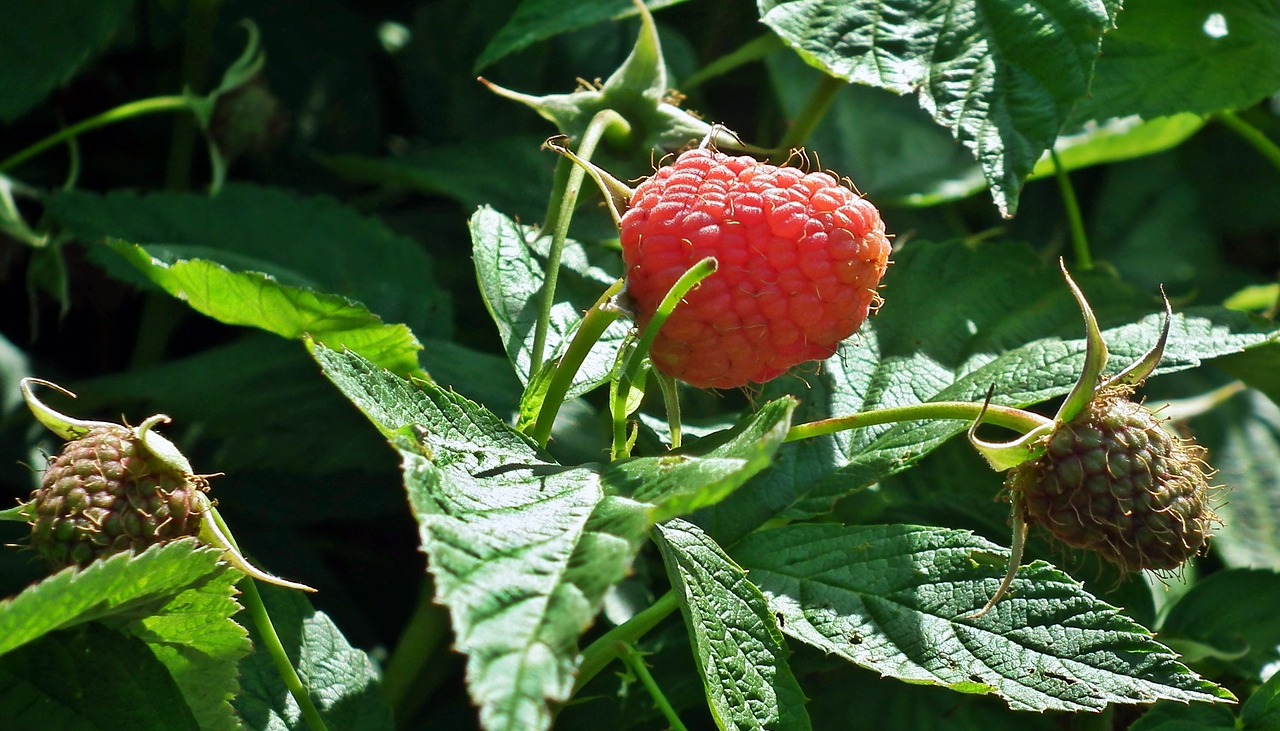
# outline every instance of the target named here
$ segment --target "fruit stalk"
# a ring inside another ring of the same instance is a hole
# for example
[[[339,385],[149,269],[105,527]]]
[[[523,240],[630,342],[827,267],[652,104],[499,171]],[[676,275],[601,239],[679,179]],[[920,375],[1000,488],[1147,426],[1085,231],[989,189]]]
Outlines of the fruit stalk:
[[[925,403],[867,411],[845,416],[826,419],[793,426],[786,435],[785,442],[791,442],[832,434],[842,431],[876,425],[915,420],[950,420],[973,421],[985,412],[984,422],[1008,428],[1021,433],[1028,433],[1047,424],[1049,420],[1037,414],[1013,407],[994,405],[985,405],[980,402],[945,401]]]
[[[89,131],[146,115],[185,110],[192,110],[192,98],[184,95],[176,95],[151,98],[130,102],[92,117],[52,134],[5,159],[0,164],[0,173],[5,173],[51,148]]]
[[[630,451],[625,437],[626,407],[628,392],[639,376],[650,349],[662,326],[689,292],[701,282],[716,272],[718,265],[714,258],[706,257],[685,272],[671,287],[645,328],[641,337],[628,362],[619,384],[617,401],[613,404],[614,434],[612,456],[614,460],[628,456]]]
[[[632,645],[624,642],[617,642],[615,650],[622,661],[641,683],[652,698],[655,705],[666,719],[670,729],[674,731],[687,731],[687,727],[682,723],[677,714],[646,667],[643,657]]]
[[[1071,235],[1076,264],[1083,270],[1089,270],[1093,268],[1093,262],[1078,201],[1067,172],[1056,151],[1051,148],[1050,153],[1054,169],[1054,174],[1058,184],[1063,201]]]
[[[587,311],[564,354],[555,366],[555,371],[540,404],[535,422],[528,433],[540,446],[545,447],[549,441],[556,416],[571,386],[575,375],[591,349],[609,326],[623,314],[610,301],[621,291],[623,284],[620,280],[604,292],[594,305]],[[534,382],[536,372],[531,374],[531,386]]]
[[[568,174],[564,189],[554,194],[550,208],[556,212],[554,219],[546,222],[552,229],[552,239],[548,255],[539,314],[535,326],[534,339],[530,356],[531,361],[530,374],[535,373],[543,361],[550,318],[558,282],[558,272],[573,212],[584,181],[585,171],[580,165],[574,165]],[[582,136],[577,154],[582,160],[590,160],[601,138],[610,127],[627,126],[625,120],[613,110],[604,110],[594,116]]]

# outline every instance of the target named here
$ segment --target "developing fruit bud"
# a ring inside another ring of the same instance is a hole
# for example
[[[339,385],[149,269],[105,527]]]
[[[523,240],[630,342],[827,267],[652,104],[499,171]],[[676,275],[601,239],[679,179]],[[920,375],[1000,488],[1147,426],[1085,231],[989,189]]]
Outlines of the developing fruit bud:
[[[75,564],[82,566],[99,557],[130,550],[140,551],[156,543],[199,534],[203,514],[196,497],[209,489],[203,477],[184,473],[151,453],[132,429],[115,425],[104,425],[93,428],[80,437],[66,443],[61,454],[51,462],[40,487],[32,495],[28,514],[32,529],[32,544],[45,560],[57,568]]]
[[[2,514],[25,517],[32,530],[32,545],[54,567],[84,566],[98,558],[130,550],[138,551],[179,538],[193,537],[223,551],[222,559],[253,579],[295,589],[313,591],[308,587],[266,573],[252,565],[242,556],[206,493],[209,488],[205,477],[194,474],[188,460],[173,443],[155,431],[155,425],[169,422],[168,416],[154,415],[136,427],[73,418],[48,407],[33,394],[32,385],[44,385],[74,397],[70,392],[48,381],[25,377],[20,383],[21,394],[36,420],[67,441],[60,455],[50,463],[39,488],[33,492],[30,501]]]
[[[1156,343],[1144,356],[1108,379],[1101,379],[1109,355],[1095,317],[1083,294],[1063,266],[1063,274],[1084,316],[1087,347],[1083,371],[1055,416],[1013,441],[992,444],[974,434],[982,416],[970,427],[969,440],[997,471],[1012,470],[1006,482],[1012,509],[1013,535],[1010,568],[993,597],[970,620],[984,616],[1010,590],[1022,556],[1029,522],[1039,525],[1066,545],[1093,551],[1125,571],[1177,569],[1205,547],[1211,531],[1220,522],[1209,506],[1208,466],[1203,460],[1205,450],[1193,441],[1180,439],[1166,431],[1153,413],[1129,398],[1161,362],[1173,313],[1166,297],[1164,326]]]
[[[1202,550],[1217,519],[1209,505],[1209,488],[1203,449],[1193,441],[1181,439],[1166,431],[1151,411],[1129,399],[1131,387],[1112,387],[1099,392],[1079,415],[1058,427],[1048,438],[1043,456],[1012,469],[1007,484],[1012,495],[1024,504],[1027,518],[1069,546],[1091,550],[1126,571],[1175,569]]]

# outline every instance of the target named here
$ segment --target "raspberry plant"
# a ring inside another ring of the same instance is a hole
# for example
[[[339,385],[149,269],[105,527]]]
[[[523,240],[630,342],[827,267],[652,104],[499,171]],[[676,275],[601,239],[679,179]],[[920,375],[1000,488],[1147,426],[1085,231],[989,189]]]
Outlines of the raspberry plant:
[[[107,0],[86,7],[54,2],[13,9],[0,28],[0,296],[0,429],[4,429],[0,553],[0,727],[184,729],[968,728],[1277,728],[1280,606],[1278,312],[1280,8],[1265,3],[1050,0],[1027,6],[878,0],[738,3],[514,0],[241,4]]]

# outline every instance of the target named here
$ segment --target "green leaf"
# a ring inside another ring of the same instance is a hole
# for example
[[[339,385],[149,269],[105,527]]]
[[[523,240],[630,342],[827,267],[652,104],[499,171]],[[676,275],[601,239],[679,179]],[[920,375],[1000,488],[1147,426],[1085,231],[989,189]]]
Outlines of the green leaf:
[[[1226,486],[1219,498],[1214,501],[1214,508],[1225,527],[1215,535],[1212,548],[1228,566],[1280,569],[1280,471],[1280,410],[1273,401],[1256,392],[1249,391],[1239,395],[1194,421],[1196,436],[1209,451],[1209,460],[1216,473],[1212,482]]]
[[[721,728],[746,729],[810,729],[810,721],[804,707],[805,697],[787,663],[789,652],[760,591],[746,579],[745,573],[704,533],[692,524],[678,519],[657,526],[658,540],[674,591],[678,595],[713,714]]]
[[[70,629],[53,632],[0,658],[0,685],[5,711],[1,725],[7,729],[39,729],[43,731],[77,731],[112,728],[152,731],[204,731],[205,727],[192,712],[167,669],[141,640],[120,634],[95,622]]]
[[[986,188],[986,181],[974,157],[913,100],[881,89],[853,84],[841,90],[805,146],[820,155],[821,163],[851,177],[855,187],[878,205],[891,204],[926,206],[967,197]],[[805,107],[821,72],[810,69],[793,53],[772,54],[766,62],[773,88],[785,114],[794,119]]]
[[[577,2],[570,13],[559,0],[523,0],[489,43],[475,63],[477,72],[510,54],[543,40],[613,18],[617,19],[636,14],[635,7],[630,0],[590,0]],[[646,4],[652,11],[677,4],[685,0],[649,0]]]
[[[1257,281],[1255,277],[1232,266],[1222,252],[1223,231],[1214,228],[1214,220],[1203,213],[1207,206],[1218,208],[1206,200],[1194,178],[1201,173],[1189,172],[1179,162],[1181,155],[1161,155],[1116,165],[1107,170],[1088,221],[1090,246],[1132,286],[1154,294],[1162,287],[1176,302],[1193,293],[1197,302],[1219,302],[1244,284]],[[1268,194],[1252,191],[1236,191],[1236,197]]]
[[[426,195],[453,198],[469,210],[485,204],[534,221],[544,215],[556,162],[555,156],[541,148],[545,135],[491,139],[482,142],[416,149],[400,156],[380,158],[351,154],[318,157],[322,164],[347,179],[399,187]]]
[[[168,670],[167,684],[175,686],[185,700],[183,710],[198,719],[199,728],[214,731],[240,728],[229,702],[238,690],[237,662],[250,651],[244,630],[230,618],[240,608],[233,599],[238,573],[218,561],[222,552],[202,546],[192,539],[153,547],[136,556],[123,552],[81,570],[66,569],[0,604],[0,656],[42,646],[43,637],[94,622],[103,622],[146,643],[150,659]],[[60,681],[54,676],[38,680],[50,694]],[[87,663],[109,662],[89,652]]]
[[[764,593],[788,635],[868,669],[910,682],[940,685],[962,693],[995,694],[1016,710],[1100,711],[1109,703],[1149,703],[1163,698],[1185,702],[1232,700],[1228,692],[1194,675],[1142,627],[1084,591],[1071,578],[1041,561],[1022,568],[1010,595],[980,620],[969,619],[991,596],[1004,572],[1008,551],[962,530],[898,525],[864,526],[801,524],[756,532],[739,543],[733,555]]]
[[[437,600],[450,609],[458,649],[468,656],[467,683],[485,729],[548,729],[552,718],[551,704],[566,701],[571,693],[578,654],[577,637],[593,623],[606,589],[624,578],[646,532],[647,505],[605,494],[600,476],[594,469],[561,467],[552,463],[527,439],[490,412],[461,397],[426,383],[410,383],[350,353],[337,353],[317,344],[312,352],[332,381],[366,414],[399,451],[403,461],[405,483],[437,588]]]
[[[1001,496],[1005,476],[992,470],[981,455],[964,439],[951,439],[912,467],[840,502],[834,515],[835,519],[864,525],[894,523],[930,525],[969,530],[986,539],[1002,544],[1010,540],[1009,507]],[[1145,626],[1154,626],[1156,611],[1151,588],[1143,574],[1125,574],[1092,552],[1068,549],[1044,531],[1033,528],[1029,533],[1023,561],[1028,563],[1037,558],[1070,567],[1070,574],[1081,580],[1086,591],[1108,603],[1122,608],[1126,616]]]
[[[884,308],[815,375],[775,383],[764,390],[768,399],[789,392],[801,400],[792,423],[935,401],[981,402],[992,384],[998,385],[993,402],[1023,407],[1068,393],[1081,371],[1085,349],[1080,313],[1057,270],[1036,260],[1030,250],[1006,242],[966,246],[915,241],[897,253],[882,286]],[[723,544],[778,516],[809,517],[828,512],[835,501],[908,467],[949,438],[969,427],[964,421],[923,420],[869,427],[783,446],[774,467],[716,507],[700,522]],[[1175,312],[1160,374],[1196,367],[1209,358],[1262,345],[1275,336],[1275,329],[1241,314],[1210,306]],[[1163,316],[1157,300],[1139,294],[1113,278],[1097,271],[1076,276],[1106,328],[1103,334],[1112,354],[1109,370],[1115,372],[1142,355],[1157,338]]]
[[[230,618],[241,609],[234,599],[236,582],[241,579],[237,571],[225,571],[208,582],[185,590],[152,613],[121,626],[122,630],[145,641],[156,658],[166,667],[198,721],[202,731],[237,731],[241,727],[230,702],[240,690],[238,663],[251,650],[245,629]]]
[[[1064,718],[1059,715],[1014,713],[993,697],[958,693],[937,686],[905,684],[853,665],[836,656],[824,655],[801,644],[792,660],[792,667],[802,680],[821,679],[817,683],[805,682],[809,713],[823,729],[862,728],[868,719],[874,719],[878,728],[917,731],[1061,731]]]
[[[760,18],[809,63],[839,78],[905,95],[918,95],[920,105],[976,155],[1002,215],[1013,216],[1023,181],[1041,155],[1052,144],[1074,103],[1086,94],[1101,38],[1110,20],[1102,3],[1083,0],[1042,0],[1036,3],[988,3],[966,0],[924,6],[912,0],[817,0],[759,0]]]
[[[1213,648],[1227,656],[1204,661],[1215,667],[1220,667],[1249,680],[1260,681],[1280,663],[1280,619],[1272,609],[1280,603],[1280,575],[1273,571],[1236,569],[1219,572],[1198,581],[1172,606],[1160,628],[1162,638],[1174,645],[1180,642],[1189,641]],[[1249,601],[1236,601],[1246,596]]]
[[[42,3],[16,3],[6,7],[4,21],[0,26],[0,65],[5,71],[0,77],[0,124],[12,123],[73,77],[82,65],[105,49],[121,25],[129,18],[135,4],[134,0],[105,0],[87,3],[62,1]]]
[[[604,479],[611,488],[634,499],[655,505],[650,521],[657,523],[718,503],[756,474],[770,465],[790,426],[790,417],[796,405],[795,399],[784,398],[767,404],[737,427],[698,441],[690,446],[655,457],[632,459],[611,463],[604,473]]]
[[[337,294],[359,302],[388,323],[403,323],[420,337],[449,337],[452,332],[448,296],[434,284],[433,263],[417,242],[391,232],[383,223],[363,217],[329,198],[303,198],[275,188],[233,183],[213,198],[189,194],[155,193],[143,196],[117,192],[102,196],[76,191],[59,192],[46,201],[53,218],[80,241],[91,243],[110,237],[143,245],[152,254],[164,260],[206,259],[234,270],[256,271],[273,276],[283,284]],[[117,264],[111,273],[128,272]]]
[[[144,617],[155,614],[190,587],[213,581],[228,568],[218,562],[221,551],[204,547],[195,541],[184,539],[149,549],[138,555],[123,553],[93,563],[83,570],[65,569],[14,597],[0,601],[0,656],[53,631],[111,617]]]
[[[327,614],[315,610],[305,596],[297,592],[262,585],[260,591],[282,645],[329,728],[353,731],[390,731],[394,726],[390,709],[381,696],[378,672],[366,653],[352,646]],[[297,705],[265,651],[259,650],[244,662],[241,670],[243,691],[236,700],[236,707],[248,726],[256,731],[286,731],[308,728]],[[253,632],[254,645],[261,648],[261,639]]]
[[[1129,731],[1238,731],[1239,727],[1234,716],[1229,709],[1218,706],[1209,706],[1201,704],[1188,705],[1173,703],[1159,703],[1130,726]]]
[[[1275,404],[1280,404],[1280,370],[1276,367],[1280,362],[1280,341],[1274,341],[1265,345],[1215,359],[1213,364],[1264,394]]]
[[[1241,709],[1240,717],[1245,731],[1261,731],[1280,727],[1280,673],[1273,673],[1270,678],[1257,690],[1250,696]]]
[[[1273,51],[1280,43],[1280,23],[1275,22],[1280,6],[1275,0],[1222,0],[1169,3],[1162,0],[1126,0],[1116,22],[1117,28],[1104,38],[1089,94],[1072,114],[1073,123],[1137,115],[1147,119],[1184,112],[1199,114],[1250,106],[1280,89],[1280,57]]]
[[[417,352],[423,347],[404,324],[388,325],[362,305],[340,296],[282,284],[270,275],[252,271],[234,271],[218,263],[202,259],[177,259],[171,262],[162,261],[140,246],[110,239],[106,244],[150,280],[197,311],[227,324],[256,327],[288,339],[310,338],[331,348],[348,349],[402,375],[419,371]]]
[[[499,330],[508,356],[522,382],[529,382],[530,357],[545,278],[544,260],[550,237],[541,237],[535,227],[522,225],[488,207],[482,207],[469,219],[478,279],[485,303]],[[582,319],[582,315],[618,277],[591,262],[586,247],[567,239],[561,265],[556,302],[552,309],[548,332],[549,362],[562,353]],[[614,365],[618,351],[631,327],[629,321],[619,320],[609,326],[579,370],[569,391],[570,399],[605,383]]]
[[[1134,116],[1111,120],[1102,125],[1093,125],[1074,134],[1060,136],[1053,146],[1064,169],[1072,170],[1149,155],[1175,147],[1189,138],[1204,126],[1205,118],[1194,114],[1176,114],[1147,121]],[[1054,162],[1047,152],[1034,167],[1029,179],[1054,176]]]

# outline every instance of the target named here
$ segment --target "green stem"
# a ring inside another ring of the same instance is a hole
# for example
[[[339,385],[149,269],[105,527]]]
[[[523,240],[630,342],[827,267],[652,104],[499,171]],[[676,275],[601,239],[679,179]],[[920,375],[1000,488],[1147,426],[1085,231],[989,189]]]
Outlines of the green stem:
[[[806,423],[792,426],[784,441],[791,442],[874,425],[917,420],[950,420],[973,421],[983,412],[982,402],[930,402],[907,406],[888,408]],[[988,405],[984,417],[984,422],[1026,433],[1049,422],[1045,417],[1013,407]]]
[[[195,93],[206,93],[209,61],[213,47],[213,33],[217,19],[220,0],[193,0],[189,5],[189,13],[187,17],[182,75],[185,87]],[[192,161],[200,132],[195,120],[185,117],[175,119],[170,143],[165,183],[167,190],[184,191],[190,187]]]
[[[547,446],[556,416],[567,395],[580,366],[606,329],[622,315],[621,311],[611,305],[609,301],[622,290],[624,280],[619,280],[602,294],[595,304],[589,309],[560,361],[544,396],[537,417],[528,434],[543,447]]]
[[[672,731],[688,731],[648,670],[639,652],[630,644],[623,642],[618,642],[616,651],[623,662],[640,681],[653,699],[656,707],[660,710],[666,719]]]
[[[536,373],[542,364],[551,314],[554,305],[560,264],[572,215],[587,172],[581,166],[575,165],[568,175],[563,194],[559,201],[551,245],[548,253],[541,305],[535,327],[534,340],[530,356],[531,362],[530,373]],[[590,161],[601,138],[611,126],[628,124],[618,113],[609,108],[595,115],[584,132],[576,154],[583,161]]]
[[[662,300],[632,353],[620,380],[618,401],[613,404],[613,415],[615,423],[615,435],[612,459],[617,459],[629,456],[625,438],[625,426],[618,430],[618,422],[627,420],[626,403],[631,384],[635,383],[647,358],[651,347],[661,328],[687,293],[698,284],[716,271],[718,265],[714,257],[707,257],[692,266],[676,280]],[[621,430],[623,437],[620,444],[617,436]]]
[[[297,702],[303,717],[312,731],[327,731],[327,726],[313,702],[308,689],[304,686],[286,652],[273,625],[253,579],[247,577],[238,584],[242,592],[243,603],[259,634],[259,638],[286,687]]]
[[[185,96],[165,96],[140,100],[122,105],[63,129],[18,152],[0,163],[0,173],[7,172],[43,152],[85,132],[145,115],[186,110],[191,109],[191,99]]]
[[[818,125],[823,119],[838,93],[848,85],[846,81],[824,73],[820,77],[818,82],[805,105],[791,125],[773,153],[773,158],[784,158],[790,155],[792,150],[802,148]]]
[[[423,687],[422,679],[430,661],[438,655],[437,650],[442,647],[447,635],[448,618],[446,611],[441,605],[435,603],[433,581],[424,581],[413,615],[397,642],[394,650],[385,666],[381,687],[385,699],[394,712],[394,717],[403,721],[412,716],[411,707],[430,695],[432,689]]]
[[[1236,133],[1252,146],[1276,168],[1280,170],[1280,147],[1261,131],[1242,119],[1233,112],[1224,110],[1216,113],[1213,117]]]
[[[633,616],[630,620],[611,629],[589,645],[583,652],[575,684],[573,695],[575,695],[618,656],[618,643],[633,644],[678,609],[679,604],[674,592],[669,591],[657,600],[649,607]]]
[[[1086,270],[1093,269],[1093,263],[1082,217],[1077,198],[1066,171],[1056,151],[1051,148],[1050,153],[1054,166],[1054,174],[1060,189],[1070,229],[1076,263],[1079,269]]]
[[[253,578],[248,575],[236,585],[241,590],[243,604],[258,633],[261,642],[286,687],[297,703],[304,719],[312,731],[327,731],[327,726],[311,698],[309,690],[302,682],[280,640]],[[226,523],[215,509],[209,509],[209,517],[216,522],[227,542],[237,553],[240,549]]]
[[[769,32],[755,38],[729,53],[713,61],[683,81],[678,88],[683,91],[688,91],[708,81],[728,73],[744,65],[760,60],[786,47],[777,34]]]
[[[8,521],[28,523],[27,504],[20,504],[11,508],[0,511],[0,522]]]
[[[671,440],[671,449],[678,449],[682,443],[682,425],[681,410],[678,385],[674,379],[659,373],[654,372],[663,393],[667,414]]]
[[[144,298],[132,354],[130,360],[130,368],[141,369],[161,362],[168,350],[170,338],[190,310],[176,302],[168,293],[150,292]]]

